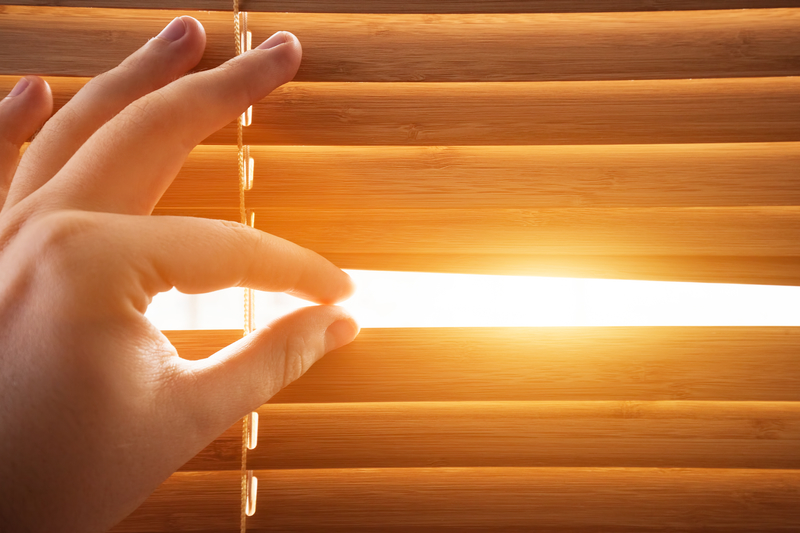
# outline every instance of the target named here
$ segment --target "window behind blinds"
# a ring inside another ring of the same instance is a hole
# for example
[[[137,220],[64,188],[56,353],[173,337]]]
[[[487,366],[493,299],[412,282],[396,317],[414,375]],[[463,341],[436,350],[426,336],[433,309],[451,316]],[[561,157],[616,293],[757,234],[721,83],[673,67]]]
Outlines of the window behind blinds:
[[[278,30],[292,30],[304,45],[304,59],[296,80],[255,105],[245,136],[257,173],[246,200],[258,227],[316,250],[344,268],[607,277],[664,280],[797,284],[800,279],[800,70],[800,1],[669,0],[345,1],[255,0],[241,3],[256,43]],[[247,520],[251,531],[780,531],[800,528],[800,333],[795,328],[504,328],[364,330],[354,344],[329,355],[260,410],[259,446],[248,453],[248,466],[259,477],[257,513]],[[0,90],[9,90],[21,73],[45,75],[59,108],[91,77],[114,66],[178,14],[192,14],[206,26],[209,46],[199,68],[211,68],[234,55],[229,3],[217,0],[69,2],[21,1],[0,8]],[[241,428],[237,425],[184,466],[114,531],[239,531]],[[213,135],[194,151],[155,213],[239,219],[236,130],[233,124]],[[184,358],[205,357],[242,335],[240,331],[166,332]]]

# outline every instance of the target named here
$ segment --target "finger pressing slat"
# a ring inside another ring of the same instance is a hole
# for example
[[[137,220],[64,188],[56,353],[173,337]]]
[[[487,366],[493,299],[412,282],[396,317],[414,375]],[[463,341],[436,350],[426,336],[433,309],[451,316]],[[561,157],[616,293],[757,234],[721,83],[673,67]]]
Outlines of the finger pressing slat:
[[[723,144],[649,145],[557,146],[410,147],[263,146],[251,147],[257,178],[246,200],[248,208],[281,207],[304,208],[513,208],[589,206],[598,207],[676,207],[800,205],[800,143],[735,143]],[[158,208],[206,209],[215,207],[239,208],[236,147],[206,145],[196,147],[159,203]]]
[[[641,79],[794,75],[800,73],[800,34],[795,30],[800,22],[799,9],[766,9],[755,11],[730,10],[648,13],[423,15],[252,13],[247,24],[257,43],[280,29],[296,33],[303,46],[303,61],[296,77],[297,81],[511,81]],[[0,17],[0,74],[28,73],[92,77],[114,66],[162,28],[174,16],[186,12],[99,9],[8,7]],[[223,13],[197,13],[209,36],[206,56],[199,68],[213,67],[233,55],[230,16]],[[59,50],[59,54],[39,54],[41,49]]]
[[[370,233],[366,218],[359,229],[358,220],[344,221],[340,227],[331,227],[334,236],[341,230],[357,228],[356,235],[347,235],[344,242],[352,248],[333,251],[339,245],[322,234],[328,226],[311,227],[305,219],[301,228],[286,226],[303,215],[296,210],[283,210],[280,214],[289,218],[275,217],[277,210],[271,210],[274,223],[264,223],[264,211],[254,211],[257,227],[270,233],[282,233],[313,249],[341,268],[375,270],[592,278],[627,279],[662,281],[788,285],[800,285],[800,255],[772,255],[765,249],[766,255],[751,256],[739,255],[732,247],[729,255],[688,255],[679,248],[672,248],[673,255],[658,254],[646,255],[583,255],[567,252],[559,255],[526,253],[523,249],[509,253],[480,253],[478,247],[488,241],[469,241],[465,234],[453,245],[476,246],[469,251],[454,253],[443,251],[453,247],[444,240],[436,251],[421,253],[409,251],[409,242],[393,243],[386,240],[387,225],[382,225]],[[415,228],[425,233],[424,246],[435,248],[432,238],[459,234],[452,226],[440,227],[435,234],[428,228],[420,229],[413,210],[395,210],[399,223],[391,228],[391,237],[409,237]],[[759,222],[757,217],[740,227],[747,233],[770,234],[782,248],[791,247],[797,242],[781,237],[779,225],[761,223],[780,215],[780,210],[794,208],[761,208],[765,212],[776,211]],[[233,221],[240,221],[238,209],[156,209],[155,215],[196,216]],[[682,221],[678,229],[686,232],[678,234],[690,237],[695,232],[707,241],[713,241],[713,236],[702,232],[713,228],[708,219],[701,227],[691,228],[691,220],[702,221],[702,211]],[[624,226],[624,220],[634,223],[648,219],[640,209],[640,220],[623,216],[604,229],[616,228],[631,235],[644,229]],[[337,212],[337,218],[326,219],[324,213],[311,218],[317,223],[338,223],[350,216],[363,216],[359,210],[343,211]],[[738,223],[745,222],[749,218],[724,222],[725,232],[733,239],[739,229]],[[376,253],[363,252],[364,246],[396,246],[395,251]],[[660,246],[657,241],[647,243],[643,234],[639,244],[654,247]],[[446,210],[427,210],[430,215],[447,216]],[[567,247],[567,243],[554,239],[551,244]],[[588,234],[599,235],[603,227],[595,228]],[[587,246],[602,247],[603,243],[586,242]],[[747,243],[753,250],[760,244],[752,241]],[[718,249],[727,243],[714,242],[713,247]],[[661,227],[657,231],[669,234],[669,228]],[[702,247],[699,240],[694,239],[698,252]],[[597,210],[611,216],[613,210]],[[367,243],[353,239],[367,237]],[[304,229],[315,235],[300,234]],[[473,215],[492,214],[491,210]],[[536,230],[529,227],[529,236]],[[659,220],[671,221],[668,216]]]
[[[353,343],[324,357],[300,379],[276,395],[270,403],[429,401],[530,401],[631,400],[800,401],[800,329],[776,327],[707,327],[687,328],[665,327],[565,328],[440,328],[364,329]]]
[[[315,404],[268,404],[259,409],[262,430],[258,447],[248,452],[248,466],[255,469],[361,468],[515,466],[737,468],[800,468],[800,402],[550,402],[414,402]],[[241,445],[241,426],[237,424],[185,465],[184,470],[237,469]]]
[[[245,143],[253,145],[521,145],[770,142],[800,141],[800,77],[690,80],[497,83],[288,83],[254,106],[253,124],[245,130]],[[57,109],[85,83],[87,78],[47,78],[53,89]],[[205,140],[206,144],[236,144],[235,127],[227,126]],[[10,91],[18,77],[0,75],[0,91]]]
[[[649,0],[496,0],[489,2],[482,0],[346,0],[248,0],[239,4],[250,12],[267,11],[305,13],[514,13],[647,11],[794,7],[800,6],[798,0],[661,0],[657,2]],[[45,6],[72,6],[120,8],[216,10],[226,11],[231,9],[228,0],[6,0],[5,4],[14,5]]]
[[[106,9],[63,7],[18,7],[4,6],[0,12],[0,74],[21,74],[80,76],[94,76],[115,67],[147,41],[156,36],[174,17],[190,14],[199,20],[206,30],[207,42],[205,53],[196,69],[203,70],[220,64],[234,55],[234,42],[232,36],[232,17],[223,13],[186,12],[185,8],[178,11],[123,9]]]

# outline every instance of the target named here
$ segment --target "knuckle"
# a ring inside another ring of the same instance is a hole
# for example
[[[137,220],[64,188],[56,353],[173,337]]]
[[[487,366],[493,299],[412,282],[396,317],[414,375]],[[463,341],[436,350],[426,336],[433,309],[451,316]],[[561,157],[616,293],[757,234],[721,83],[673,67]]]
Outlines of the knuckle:
[[[58,263],[72,262],[76,260],[77,251],[96,238],[102,226],[95,216],[90,213],[75,211],[56,211],[38,217],[23,229],[23,234],[27,234],[39,256]]]

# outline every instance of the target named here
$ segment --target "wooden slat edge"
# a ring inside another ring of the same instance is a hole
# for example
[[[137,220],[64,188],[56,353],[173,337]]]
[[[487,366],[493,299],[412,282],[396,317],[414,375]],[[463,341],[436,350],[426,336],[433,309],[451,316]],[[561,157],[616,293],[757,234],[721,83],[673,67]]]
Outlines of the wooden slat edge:
[[[247,454],[250,469],[461,467],[638,467],[683,468],[800,468],[800,402],[603,402],[540,402],[408,402],[320,404],[267,404],[259,409],[261,431],[258,446]],[[181,468],[185,470],[238,470],[242,428],[238,423]]]
[[[245,199],[249,208],[369,209],[374,208],[460,208],[479,209],[571,207],[711,207],[800,205],[800,180],[796,179],[800,162],[800,143],[771,143],[624,145],[549,146],[465,146],[437,147],[392,146],[252,146],[249,153],[255,162],[254,186]],[[196,147],[157,206],[161,209],[196,209],[221,208],[238,209],[238,174],[236,149],[232,146],[203,145]]]
[[[239,533],[240,483],[239,472],[177,472],[165,481],[138,509],[110,530],[115,533],[155,533],[178,532],[211,533]]]
[[[761,9],[754,11],[736,10],[555,14],[424,15],[252,13],[247,22],[256,44],[278,30],[292,31],[303,45],[303,60],[295,79],[299,81],[346,82],[407,82],[522,81],[693,78],[726,78],[750,76],[783,76],[800,74],[800,37],[794,29],[800,24],[800,9]],[[186,11],[170,11],[29,7],[6,7],[0,14],[0,73],[94,76],[116,65],[160,30],[173,17]],[[205,56],[198,68],[210,68],[233,56],[230,14],[196,12],[208,34]],[[38,54],[39,49],[59,49],[59,54]],[[103,40],[103,47],[95,46],[99,35]]]
[[[753,142],[800,142],[800,77],[758,78],[634,81],[487,83],[288,83],[254,106],[253,124],[245,131],[245,142],[252,145],[398,145],[415,146],[474,145],[655,144]],[[53,90],[56,108],[60,107],[86,83],[87,78],[46,78]],[[235,128],[228,126],[207,138],[205,144],[235,144]],[[18,77],[0,75],[0,91],[10,91]]]
[[[645,0],[502,0],[489,2],[478,0],[438,0],[434,2],[427,0],[352,0],[342,1],[320,0],[244,0],[240,2],[241,9],[253,12],[342,13],[428,13],[432,14],[447,13],[548,13],[648,11],[779,8],[786,7],[800,7],[798,0],[661,0],[657,2]],[[87,7],[153,9],[172,9],[229,11],[232,5],[226,0],[6,0],[5,5]]]
[[[256,531],[433,531],[609,531],[617,532],[646,531],[786,531],[800,527],[800,516],[796,505],[800,497],[800,471],[724,470],[508,468],[466,469],[433,468],[429,469],[324,470],[256,471],[259,481],[258,512],[248,520],[248,529]]]
[[[259,495],[256,515],[248,519],[248,531],[409,531],[479,531],[494,530],[518,531],[534,529],[541,531],[709,531],[789,531],[800,527],[796,504],[800,495],[800,470],[607,468],[401,468],[385,469],[257,470]],[[239,472],[176,473],[128,518],[111,531],[119,533],[137,533],[171,531],[233,531],[237,529]]]
[[[684,255],[556,255],[452,253],[411,253],[398,251],[389,253],[337,252],[325,252],[321,254],[340,268],[370,270],[537,276],[721,283],[784,285],[800,285],[800,256],[722,256]],[[208,210],[186,209],[156,209],[154,215],[195,216],[232,221],[240,221],[238,210],[232,208]],[[261,226],[269,232],[276,228]],[[264,217],[256,217],[257,222]]]
[[[256,227],[326,255],[331,254],[527,255],[640,256],[701,256],[800,257],[800,206],[776,206],[772,207],[621,208],[464,209],[294,209],[290,208],[256,209]]]
[[[365,329],[353,343],[326,356],[309,369],[305,375],[274,397],[272,403],[313,403],[419,401],[476,401],[701,400],[724,401],[800,401],[800,328],[772,327],[668,327],[566,328],[433,328]]]

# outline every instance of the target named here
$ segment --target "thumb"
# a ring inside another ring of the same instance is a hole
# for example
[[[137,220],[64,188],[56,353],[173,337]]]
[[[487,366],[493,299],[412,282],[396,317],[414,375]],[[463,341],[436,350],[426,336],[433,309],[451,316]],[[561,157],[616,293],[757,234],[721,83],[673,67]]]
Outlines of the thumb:
[[[323,305],[303,308],[285,316],[229,346],[205,360],[185,363],[196,366],[187,373],[186,386],[178,387],[184,397],[182,402],[189,412],[195,412],[212,439],[238,420],[264,403],[282,389],[300,377],[318,360],[327,353],[352,342],[360,328],[343,308]]]

